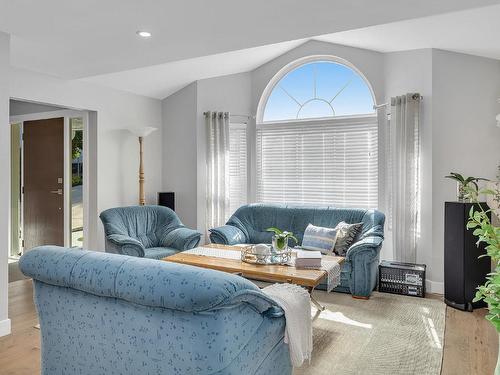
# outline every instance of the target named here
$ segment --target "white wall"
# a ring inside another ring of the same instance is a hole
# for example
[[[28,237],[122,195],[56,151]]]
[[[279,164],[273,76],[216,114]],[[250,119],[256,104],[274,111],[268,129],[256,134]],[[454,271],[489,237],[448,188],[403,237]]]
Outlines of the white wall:
[[[431,279],[438,282],[443,281],[444,267],[444,202],[456,200],[456,185],[451,181],[443,178],[451,171],[462,173],[466,175],[495,178],[500,159],[500,130],[496,125],[495,117],[500,111],[500,106],[497,101],[500,96],[500,61],[434,49],[432,55],[433,82],[432,129],[432,157],[433,161],[432,176],[432,224],[434,229],[432,238]]]
[[[10,40],[9,35],[0,32],[0,125],[0,165],[0,174],[3,180],[0,186],[0,337],[10,333],[10,321],[8,317],[8,250],[10,246],[10,229],[9,225],[10,219],[10,141],[9,112],[9,44]]]
[[[176,195],[176,211],[184,224],[192,228],[197,228],[201,233],[205,233],[206,171],[206,140],[205,121],[203,111],[227,111],[234,114],[243,115],[250,115],[250,73],[242,73],[197,81],[163,100],[164,140],[165,147],[163,157],[164,162],[163,187],[165,191],[174,191]],[[235,116],[235,122],[243,119]]]
[[[138,204],[138,141],[124,129],[134,127],[152,126],[160,129],[145,139],[145,154],[146,196],[148,204],[156,202],[156,192],[160,191],[162,182],[162,134],[161,101],[102,87],[76,80],[65,80],[24,70],[10,68],[10,97],[44,103],[53,104],[57,106],[97,111],[97,182],[97,206],[98,212],[111,207]],[[103,230],[99,221],[97,238],[98,242],[89,246],[98,250],[104,249]],[[92,231],[97,228],[88,228]]]
[[[432,243],[433,226],[432,219],[432,113],[432,49],[417,50],[391,53],[385,54],[385,87],[386,97],[385,101],[389,103],[391,97],[411,92],[420,93],[424,98],[421,104],[421,125],[420,129],[421,145],[421,187],[422,197],[420,210],[421,218],[420,236],[417,241],[417,263],[428,264],[428,279],[432,280],[434,268],[432,261],[433,252]],[[386,237],[383,251],[381,255],[384,259],[393,259],[392,236],[389,226],[386,225]],[[443,285],[433,285],[431,280],[428,284],[428,290],[441,290]],[[390,113],[390,106],[386,109]]]
[[[197,152],[196,115],[197,83],[195,82],[164,99],[162,103],[163,121],[163,178],[162,191],[170,191],[175,192],[175,199],[176,211],[183,223],[188,227],[196,228],[197,222]]]
[[[23,115],[27,114],[47,112],[60,110],[64,110],[65,108],[29,102],[20,101],[11,99],[9,105],[9,115],[12,116]]]

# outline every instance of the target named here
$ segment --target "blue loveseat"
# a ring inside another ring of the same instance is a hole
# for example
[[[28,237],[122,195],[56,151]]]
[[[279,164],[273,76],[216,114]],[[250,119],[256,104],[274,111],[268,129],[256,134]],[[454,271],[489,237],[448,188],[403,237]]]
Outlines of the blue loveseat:
[[[282,310],[252,283],[238,276],[211,270],[148,259],[49,246],[34,249],[21,257],[19,264],[21,271],[34,280],[34,297],[41,328],[41,375],[63,374],[74,375],[177,374],[181,375],[236,374],[292,374],[288,346],[284,342],[285,319]]]
[[[181,251],[194,248],[199,244],[201,235],[198,231],[187,228],[183,225],[175,212],[165,206],[136,206],[112,208],[102,212],[100,216],[105,232],[105,246],[106,252],[156,259],[161,259]]]
[[[210,238],[213,243],[227,244],[248,243],[271,243],[272,234],[265,230],[270,227],[275,227],[293,232],[299,240],[299,246],[302,242],[303,234],[308,224],[332,228],[342,221],[349,223],[363,223],[362,231],[357,240],[348,250],[341,272],[341,282],[335,291],[348,292],[357,297],[368,298],[376,285],[378,273],[379,255],[384,236],[384,227],[385,215],[378,210],[350,209],[327,207],[309,207],[289,205],[251,204],[239,208],[222,227],[210,229]]]

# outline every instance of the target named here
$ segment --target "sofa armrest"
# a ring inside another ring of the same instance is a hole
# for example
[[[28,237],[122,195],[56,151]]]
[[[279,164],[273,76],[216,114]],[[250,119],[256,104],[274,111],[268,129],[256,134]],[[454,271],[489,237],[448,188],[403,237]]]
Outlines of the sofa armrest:
[[[140,257],[144,257],[145,253],[145,249],[142,243],[136,239],[125,235],[117,234],[113,234],[106,237],[106,240],[116,247],[120,248],[119,253],[125,255]]]
[[[220,227],[216,228],[209,229],[211,242],[214,243],[228,245],[233,245],[243,243],[247,243],[247,239],[243,231],[236,227],[231,225],[225,225]]]
[[[357,255],[363,252],[372,252],[376,255],[382,243],[383,238],[378,236],[368,236],[354,243],[347,251],[346,257],[350,262]]]
[[[199,244],[201,237],[201,233],[195,230],[188,228],[184,227],[180,227],[173,230],[167,233],[161,240],[162,246],[172,248],[183,251],[184,250],[188,250],[194,248]]]

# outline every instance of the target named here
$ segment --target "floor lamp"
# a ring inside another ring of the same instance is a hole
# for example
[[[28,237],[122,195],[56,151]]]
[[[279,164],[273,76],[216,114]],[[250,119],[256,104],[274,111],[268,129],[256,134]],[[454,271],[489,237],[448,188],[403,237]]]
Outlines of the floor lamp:
[[[140,160],[139,167],[139,205],[145,205],[146,201],[145,199],[144,186],[144,181],[145,181],[144,177],[143,154],[143,139],[153,132],[157,130],[157,128],[151,127],[143,127],[141,128],[132,128],[127,130],[137,137],[138,137],[139,143],[139,156]]]

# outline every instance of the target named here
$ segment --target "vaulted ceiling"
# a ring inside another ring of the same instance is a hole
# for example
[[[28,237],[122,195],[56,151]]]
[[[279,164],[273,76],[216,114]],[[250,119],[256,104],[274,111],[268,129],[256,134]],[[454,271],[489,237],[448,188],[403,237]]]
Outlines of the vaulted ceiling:
[[[70,79],[87,78],[94,82],[154,97],[162,97],[191,80],[249,70],[269,60],[311,38],[332,33],[329,40],[347,44],[360,43],[357,34],[347,34],[354,30],[361,29],[490,5],[499,4],[500,0],[316,0],[312,1],[284,0],[235,1],[231,0],[184,0],[180,1],[136,0],[94,0],[78,1],[56,0],[0,0],[0,30],[11,34],[11,62],[13,66]],[[141,39],[136,34],[137,30],[149,30],[154,35],[149,39]],[[367,47],[386,49],[368,38],[371,34],[366,32]],[[334,39],[338,32],[341,39]],[[407,34],[413,30],[406,29]]]

